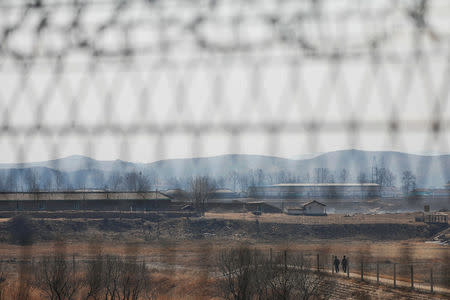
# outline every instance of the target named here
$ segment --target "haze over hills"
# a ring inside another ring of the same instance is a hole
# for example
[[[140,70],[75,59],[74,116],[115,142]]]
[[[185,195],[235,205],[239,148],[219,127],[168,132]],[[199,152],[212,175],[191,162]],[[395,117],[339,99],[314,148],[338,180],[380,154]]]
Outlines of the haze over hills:
[[[313,178],[315,168],[327,168],[336,174],[345,168],[351,173],[348,181],[355,182],[358,174],[364,171],[370,179],[372,166],[385,167],[390,169],[396,177],[395,183],[398,187],[401,183],[401,173],[406,170],[411,170],[417,178],[417,187],[442,187],[450,178],[450,155],[418,155],[399,152],[385,151],[342,150],[324,153],[308,159],[291,159],[269,156],[232,154],[212,157],[162,160],[150,163],[132,163],[119,160],[109,161],[101,161],[83,156],[72,156],[51,161],[17,164],[0,164],[0,182],[4,190],[8,180],[24,181],[25,172],[31,168],[37,172],[39,179],[39,185],[44,185],[40,182],[46,182],[45,187],[56,180],[48,177],[55,177],[55,171],[61,171],[73,182],[84,182],[82,187],[100,189],[105,188],[107,178],[114,174],[119,174],[123,176],[129,172],[135,171],[148,175],[156,176],[161,180],[169,178],[189,178],[193,176],[204,175],[216,177],[226,177],[232,172],[247,173],[251,170],[261,169],[265,175],[281,172],[296,174],[300,177],[308,175]],[[80,187],[80,183],[74,186]]]

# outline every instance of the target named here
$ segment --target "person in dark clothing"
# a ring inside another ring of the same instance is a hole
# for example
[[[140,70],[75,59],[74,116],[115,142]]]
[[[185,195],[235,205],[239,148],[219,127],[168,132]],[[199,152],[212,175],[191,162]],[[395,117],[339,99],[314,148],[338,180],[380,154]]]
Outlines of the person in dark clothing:
[[[341,263],[343,272],[346,273],[347,271],[348,261],[345,255],[344,255],[342,260]]]
[[[335,272],[337,273],[339,272],[339,268],[340,262],[338,258],[336,257],[338,256],[335,256],[334,261]]]

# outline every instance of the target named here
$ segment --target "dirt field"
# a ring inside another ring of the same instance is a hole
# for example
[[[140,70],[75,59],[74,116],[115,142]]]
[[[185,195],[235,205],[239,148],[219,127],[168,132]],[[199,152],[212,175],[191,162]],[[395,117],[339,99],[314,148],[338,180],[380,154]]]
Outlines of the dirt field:
[[[424,224],[415,222],[415,217],[421,215],[421,213],[409,213],[375,214],[353,214],[349,215],[339,214],[330,214],[326,216],[302,216],[288,215],[279,213],[267,214],[263,214],[260,216],[256,216],[251,213],[211,213],[209,212],[204,216],[209,219],[243,220],[259,220],[259,222],[284,223],[285,224],[417,224]]]
[[[21,246],[6,244],[0,244],[2,266],[6,267],[11,274],[17,273],[22,260],[28,260],[38,261],[41,257],[62,252],[70,259],[74,258],[80,264],[94,257],[99,249],[105,254],[132,256],[144,261],[153,269],[152,273],[160,290],[160,299],[212,299],[216,293],[215,284],[216,277],[215,272],[216,261],[220,251],[226,248],[238,246],[242,243],[236,243],[202,240],[204,241],[176,241],[165,240],[149,243],[131,243],[103,242],[99,239],[86,242],[71,241],[40,243],[30,246]],[[329,241],[309,242],[293,241],[277,243],[262,243],[258,242],[246,243],[250,247],[269,253],[270,249],[274,252],[286,249],[291,253],[301,253],[305,255],[315,255],[320,252],[322,263],[326,266],[330,265],[329,257],[333,254],[340,256],[345,255],[355,262],[363,253],[367,263],[376,261],[391,262],[401,262],[404,258],[404,253],[408,253],[410,260],[423,265],[435,265],[448,264],[449,248],[441,245],[426,243],[419,241],[377,242],[371,243],[347,240],[349,241]],[[383,297],[395,297],[399,299],[413,299],[413,295],[432,299],[431,295],[401,290],[396,291],[391,288],[379,287],[367,284],[362,284],[354,280],[339,279],[336,293],[332,299],[371,299],[358,297],[364,295],[376,298]],[[406,276],[399,274],[398,280],[408,280]],[[438,294],[435,299],[446,299]],[[351,268],[358,269],[351,263]]]
[[[426,287],[430,267],[434,269],[435,283],[445,286],[449,270],[450,246],[427,242],[442,228],[433,228],[423,223],[414,222],[415,214],[361,215],[348,216],[334,215],[323,217],[290,216],[278,214],[264,214],[259,217],[249,214],[221,214],[207,213],[204,218],[177,218],[157,221],[140,218],[112,219],[107,218],[99,219],[34,218],[30,220],[33,230],[32,245],[22,246],[13,243],[10,239],[9,218],[0,221],[0,266],[10,279],[18,278],[22,264],[38,261],[44,257],[62,253],[79,265],[83,265],[101,251],[104,255],[117,255],[136,258],[146,263],[152,270],[153,283],[158,291],[158,299],[219,299],[217,288],[217,259],[223,249],[245,245],[268,255],[286,250],[292,255],[303,255],[312,259],[313,265],[318,254],[322,270],[329,272],[331,268],[331,257],[347,255],[352,272],[358,272],[360,260],[364,260],[366,276],[375,276],[375,264],[380,263],[382,280],[392,280],[392,267],[394,263],[398,264],[397,280],[408,281],[409,264],[415,264],[416,280]],[[335,293],[330,299],[445,299],[448,295],[429,295],[418,291],[394,290],[390,287],[363,283],[353,279],[335,278],[337,282]]]

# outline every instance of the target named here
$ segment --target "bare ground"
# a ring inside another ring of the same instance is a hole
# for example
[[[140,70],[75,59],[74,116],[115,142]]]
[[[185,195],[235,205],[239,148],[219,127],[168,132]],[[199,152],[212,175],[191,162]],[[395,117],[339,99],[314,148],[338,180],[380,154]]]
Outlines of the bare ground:
[[[392,263],[414,263],[423,267],[422,274],[427,274],[429,266],[449,266],[450,250],[448,246],[425,242],[441,229],[412,221],[415,214],[377,215],[358,215],[347,217],[340,215],[331,215],[327,217],[301,217],[270,214],[257,218],[249,214],[216,214],[208,213],[205,218],[179,218],[156,221],[143,218],[53,219],[33,219],[34,236],[32,245],[26,246],[11,244],[8,229],[9,220],[0,221],[0,264],[11,273],[16,273],[22,260],[35,260],[61,250],[81,263],[93,257],[99,249],[105,254],[138,256],[152,267],[156,286],[160,289],[159,299],[211,299],[217,295],[215,279],[211,274],[220,251],[228,247],[234,247],[244,244],[267,253],[287,249],[291,252],[314,256],[318,254],[325,269],[330,266],[331,255],[348,256],[354,271],[361,256],[367,264],[383,263],[382,278],[390,279]],[[393,289],[386,286],[378,286],[351,279],[338,278],[338,283],[333,299],[446,299],[443,295],[422,293],[415,291]],[[407,269],[399,269],[398,280],[408,280]],[[448,272],[446,268],[435,271]],[[373,270],[368,269],[368,274],[373,274]],[[420,279],[420,268],[416,277]]]

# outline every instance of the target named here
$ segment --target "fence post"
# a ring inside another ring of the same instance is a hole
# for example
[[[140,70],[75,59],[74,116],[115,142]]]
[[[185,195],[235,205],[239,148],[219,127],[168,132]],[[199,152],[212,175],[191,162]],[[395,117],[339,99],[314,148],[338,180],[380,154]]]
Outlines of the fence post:
[[[285,270],[287,270],[287,250],[284,250],[284,260]]]
[[[394,288],[396,288],[396,263],[394,263],[394,274],[393,278],[394,282]]]
[[[332,255],[331,264],[332,274],[334,274],[334,258]]]
[[[347,265],[347,278],[349,278],[349,268],[350,264],[348,260]]]
[[[410,270],[411,276],[411,289],[414,289],[414,280],[413,269],[413,265],[411,265],[410,268],[411,272]]]
[[[433,270],[431,267],[430,272],[430,292],[432,293],[434,292],[434,288],[433,284],[434,286],[433,279]]]
[[[376,274],[377,277],[377,284],[379,284],[379,264],[377,261],[376,268],[377,276]]]
[[[363,261],[361,261],[361,281],[364,281],[363,271],[363,267],[364,267]]]
[[[320,269],[319,258],[319,254],[317,254],[317,270],[319,273]]]
[[[75,275],[75,254],[73,254],[72,261],[72,270]]]

